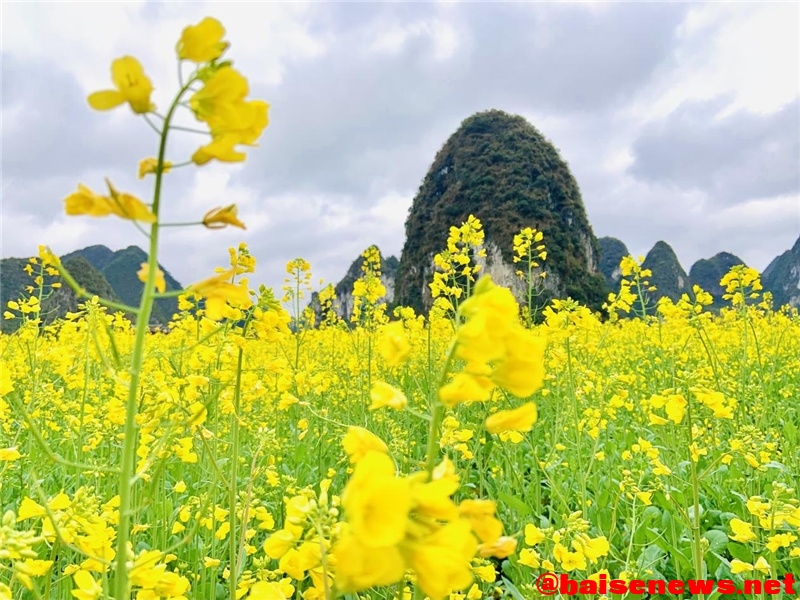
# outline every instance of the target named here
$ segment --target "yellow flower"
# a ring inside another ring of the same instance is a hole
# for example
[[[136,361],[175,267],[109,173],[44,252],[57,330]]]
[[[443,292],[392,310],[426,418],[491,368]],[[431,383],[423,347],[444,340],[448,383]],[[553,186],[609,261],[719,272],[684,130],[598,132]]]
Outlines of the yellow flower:
[[[42,517],[47,515],[46,509],[27,496],[22,499],[17,513],[17,521],[27,520],[26,519]],[[50,506],[51,510],[54,507]]]
[[[248,597],[249,600],[287,600],[288,597],[285,594],[283,588],[279,582],[269,582],[261,581],[254,584],[250,590]],[[237,597],[239,596],[237,592]]]
[[[453,590],[466,589],[473,581],[471,561],[477,551],[477,542],[472,534],[470,525],[465,519],[458,519],[441,527],[430,535],[403,550],[407,560],[416,573],[418,584],[424,593],[434,600],[442,600]]]
[[[529,402],[515,409],[500,411],[492,415],[486,419],[485,425],[487,432],[495,434],[512,430],[515,431],[525,432],[530,431],[538,416],[536,403]]]
[[[182,493],[186,491],[187,487],[186,483],[182,480],[180,480],[174,484],[173,489],[176,493]]]
[[[750,572],[755,568],[752,564],[742,561],[738,559],[733,559],[731,562],[731,573],[736,574],[746,572]]]
[[[17,562],[15,566],[18,571],[28,576],[35,577],[43,576],[49,571],[53,564],[54,561],[34,559],[26,559],[25,561]]]
[[[518,563],[527,566],[531,568],[538,568],[540,565],[540,557],[538,553],[532,549],[526,548],[520,551],[519,556]]]
[[[474,375],[467,372],[462,372],[456,374],[450,381],[439,390],[439,397],[443,404],[450,407],[454,406],[459,403],[469,401],[482,401],[490,399],[494,384],[488,377],[481,375]]]
[[[485,558],[492,557],[503,559],[513,554],[516,550],[517,543],[516,539],[507,536],[503,536],[490,543],[483,543],[478,546],[478,552],[480,556]]]
[[[398,410],[402,410],[407,406],[408,402],[407,398],[403,392],[383,381],[375,381],[370,392],[370,397],[372,402],[369,409],[374,410],[384,407],[389,407]]]
[[[218,135],[212,137],[212,141],[208,144],[200,148],[192,155],[191,160],[198,165],[203,165],[213,159],[219,160],[221,162],[240,162],[246,160],[246,155],[242,152],[235,149],[235,146],[240,143],[235,135],[228,135],[226,136]]]
[[[142,114],[156,110],[150,99],[153,89],[152,83],[146,75],[140,63],[136,58],[129,56],[124,56],[113,61],[111,69],[112,81],[117,89],[95,92],[88,97],[88,101],[91,107],[97,110],[108,110],[116,107],[127,101],[135,113]]]
[[[493,583],[496,579],[496,572],[494,567],[491,563],[486,565],[473,567],[473,572],[478,578],[487,583]]]
[[[273,559],[279,559],[291,549],[297,539],[293,532],[289,529],[284,528],[273,533],[265,540],[263,547],[265,554]]]
[[[142,201],[127,193],[121,193],[114,189],[110,181],[106,180],[111,196],[102,196],[95,193],[87,187],[81,184],[78,185],[78,191],[71,194],[65,199],[66,214],[71,215],[85,215],[99,217],[114,214],[123,218],[148,223],[155,223],[156,217]]]
[[[684,417],[688,403],[684,397],[678,394],[678,395],[671,395],[666,404],[666,411],[668,418],[672,420],[676,424],[680,424]]]
[[[123,218],[150,223],[156,222],[156,217],[142,201],[132,195],[122,192],[118,192],[112,185],[110,181],[106,178],[106,182],[109,189],[110,198],[111,212]]]
[[[366,546],[354,535],[348,533],[341,538],[332,551],[336,562],[336,586],[338,590],[347,593],[357,592],[375,586],[385,586],[398,582],[405,574],[405,563],[399,549],[395,546],[376,548]]]
[[[94,192],[86,186],[79,183],[77,192],[74,192],[65,198],[65,207],[67,215],[84,215],[100,217],[111,214],[111,208],[109,199]]]
[[[252,306],[252,300],[245,282],[243,281],[237,286],[228,281],[234,276],[234,269],[230,269],[197,283],[191,285],[189,289],[205,299],[205,316],[212,320],[218,320],[224,316],[224,311],[227,304],[242,309],[246,309]]]
[[[348,455],[351,463],[354,464],[360,461],[370,452],[388,453],[388,448],[382,440],[369,431],[363,428],[355,426],[350,426],[343,439],[342,444],[345,451]]]
[[[693,443],[689,446],[691,457],[693,462],[698,462],[700,457],[700,456],[707,455],[707,449],[699,447],[696,442],[691,442]]]
[[[237,205],[233,204],[226,207],[221,207],[215,208],[207,212],[203,218],[202,222],[205,227],[212,229],[220,229],[230,225],[243,229],[246,229],[245,225],[237,218],[238,210]]]
[[[556,543],[553,549],[553,555],[560,564],[562,569],[565,571],[571,571],[576,569],[585,570],[587,565],[585,558],[582,552],[571,552],[564,546],[560,543]]]
[[[757,537],[753,531],[751,524],[734,517],[729,523],[729,525],[734,534],[729,537],[733,540],[742,543],[752,541],[757,539]]]
[[[18,460],[22,456],[19,452],[16,447],[10,447],[8,448],[0,448],[0,461],[5,461],[10,462]]]
[[[572,543],[573,549],[581,553],[593,563],[597,563],[599,558],[606,556],[610,549],[609,542],[605,536],[601,536],[597,538],[590,538],[585,534],[581,533],[576,536]]]
[[[395,465],[389,456],[380,452],[369,452],[356,466],[353,474],[342,494],[342,503],[353,535],[364,545],[371,548],[377,548],[396,545],[404,538],[412,503],[410,483],[407,479],[398,479],[395,475]]]
[[[188,60],[198,63],[204,63],[212,61],[220,57],[228,47],[230,43],[221,41],[225,34],[225,29],[219,21],[211,17],[206,17],[196,25],[186,27],[182,32],[181,37],[176,46],[176,51],[180,60]]]
[[[405,327],[401,321],[396,321],[385,325],[381,328],[376,347],[379,353],[390,367],[398,366],[407,360],[411,350],[411,347],[405,331]]]
[[[754,566],[755,569],[763,573],[770,573],[771,568],[767,560],[762,556],[757,559],[757,560]]]
[[[788,533],[774,535],[768,538],[768,542],[766,545],[767,549],[774,553],[780,548],[789,546],[798,539],[795,535]]]
[[[96,600],[100,598],[103,592],[102,586],[96,582],[90,573],[83,570],[79,570],[73,574],[73,579],[77,588],[71,592],[72,596],[80,600]]]
[[[153,157],[149,157],[141,160],[139,163],[139,168],[138,175],[139,179],[143,179],[148,174],[156,174],[158,163],[157,159]],[[162,173],[166,173],[169,172],[172,166],[172,162],[168,161],[164,161],[162,168]]]
[[[155,287],[158,292],[163,293],[166,291],[166,284],[164,272],[159,268],[156,273],[155,283]],[[141,267],[137,274],[137,276],[141,282],[146,283],[149,275],[149,263],[141,263]]]
[[[532,524],[527,524],[524,531],[525,535],[525,543],[530,546],[534,546],[538,544],[546,539],[546,535],[536,526]]]
[[[656,414],[651,412],[652,413],[648,413],[649,424],[654,425],[665,425],[670,421]]]
[[[671,469],[665,465],[657,458],[652,461],[653,469],[653,474],[658,475],[671,475],[672,473]]]
[[[440,400],[448,406],[467,401],[482,401],[490,398],[493,387],[497,385],[520,397],[527,397],[541,387],[544,375],[543,369],[545,342],[520,325],[518,317],[519,307],[510,290],[495,285],[489,276],[484,276],[476,284],[474,294],[462,303],[458,313],[466,320],[457,330],[455,354],[467,363],[465,369],[440,389]]]
[[[249,89],[247,80],[229,65],[216,70],[202,88],[191,97],[189,103],[197,119],[207,123],[212,133],[212,141],[195,152],[191,159],[200,166],[212,159],[228,162],[244,161],[245,154],[235,149],[235,145],[253,145],[269,122],[268,113],[269,105],[261,100],[244,101]]]
[[[473,531],[484,544],[490,544],[495,542],[501,537],[503,529],[502,523],[495,517],[496,505],[495,501],[485,500],[468,500],[461,501],[458,507],[459,514],[470,522]]]

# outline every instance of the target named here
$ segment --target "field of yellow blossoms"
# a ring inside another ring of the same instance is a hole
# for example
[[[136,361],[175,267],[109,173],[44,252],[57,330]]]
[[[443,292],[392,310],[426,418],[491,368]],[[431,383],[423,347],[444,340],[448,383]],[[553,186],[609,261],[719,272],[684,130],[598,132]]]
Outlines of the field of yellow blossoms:
[[[138,61],[129,55],[112,62],[113,88],[90,95],[89,104],[98,111],[127,106],[160,134],[158,156],[141,160],[140,173],[154,184],[150,202],[108,185],[107,196],[82,185],[65,199],[67,214],[126,219],[149,235],[149,260],[139,273],[145,290],[138,308],[87,295],[46,247],[30,263],[30,294],[3,307],[6,319],[19,319],[20,329],[0,338],[0,599],[245,599],[260,600],[537,598],[534,580],[544,572],[567,573],[573,578],[668,579],[763,579],[800,571],[800,318],[795,310],[773,308],[754,271],[737,266],[723,279],[728,307],[712,314],[709,295],[698,288],[677,302],[649,303],[649,274],[633,257],[622,260],[623,286],[598,314],[569,300],[544,302],[541,273],[546,272],[546,238],[532,228],[520,231],[513,249],[527,293],[523,306],[480,271],[483,233],[477,218],[453,227],[434,263],[433,310],[425,318],[406,308],[386,310],[377,250],[366,251],[352,315],[346,322],[336,316],[332,287],[321,289],[315,310],[309,310],[311,269],[301,258],[289,262],[284,290],[250,289],[247,278],[257,264],[244,245],[230,250],[227,266],[184,291],[167,332],[148,328],[153,300],[168,294],[157,264],[162,180],[171,169],[245,160],[244,147],[254,144],[268,123],[268,104],[248,98],[248,82],[223,55],[228,49],[222,24],[210,17],[183,30],[176,48],[182,73],[179,94],[163,114],[149,101],[153,86]],[[206,138],[190,159],[169,161],[166,140],[179,110],[192,113]],[[47,325],[40,314],[43,299],[61,284],[85,297],[78,312]],[[244,226],[234,205],[210,210],[196,226]]]

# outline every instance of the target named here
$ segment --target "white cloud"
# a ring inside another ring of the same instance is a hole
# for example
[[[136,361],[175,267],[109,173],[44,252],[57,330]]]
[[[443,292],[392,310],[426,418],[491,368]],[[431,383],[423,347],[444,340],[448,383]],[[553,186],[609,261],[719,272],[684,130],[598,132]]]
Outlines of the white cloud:
[[[741,109],[763,113],[775,112],[800,94],[800,5],[793,3],[706,3],[692,7],[677,34],[672,59],[657,76],[653,86],[645,89],[636,106],[636,112],[645,120],[664,117],[684,102],[692,100],[706,100],[729,94],[732,98],[730,104],[716,116],[720,118]]]

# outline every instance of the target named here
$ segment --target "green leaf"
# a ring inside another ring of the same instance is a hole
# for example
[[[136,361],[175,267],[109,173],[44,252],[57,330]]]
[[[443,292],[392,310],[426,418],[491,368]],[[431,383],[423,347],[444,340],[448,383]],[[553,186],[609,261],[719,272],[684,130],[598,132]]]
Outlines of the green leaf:
[[[506,592],[515,600],[527,600],[525,598],[511,581],[504,577],[502,579],[503,583],[503,587]]]
[[[723,531],[717,530],[708,530],[701,536],[709,542],[709,549],[711,552],[718,553],[722,552],[726,547],[728,543],[728,536]]]
[[[752,550],[748,547],[739,543],[729,542],[726,547],[727,551],[732,557],[751,564],[754,564],[754,556]]]
[[[497,497],[502,504],[512,509],[520,515],[531,516],[533,512],[530,506],[520,499],[504,492],[498,492]]]

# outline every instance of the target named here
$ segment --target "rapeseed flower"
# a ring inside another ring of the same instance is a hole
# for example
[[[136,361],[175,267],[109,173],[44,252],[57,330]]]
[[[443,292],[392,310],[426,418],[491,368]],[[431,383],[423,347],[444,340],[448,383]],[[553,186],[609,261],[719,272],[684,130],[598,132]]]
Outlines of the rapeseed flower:
[[[519,397],[529,397],[542,385],[544,374],[544,356],[545,342],[520,325],[518,304],[509,290],[495,285],[489,276],[484,276],[476,284],[474,294],[460,305],[459,314],[465,321],[456,332],[455,355],[466,362],[465,368],[440,389],[440,399],[448,406],[467,401],[480,401],[488,399],[494,386],[498,385]]]
[[[185,27],[176,46],[176,51],[180,60],[187,60],[198,63],[205,63],[218,59],[230,45],[221,39],[225,36],[225,29],[217,19],[207,16],[196,25]]]
[[[212,229],[219,229],[231,225],[242,229],[246,229],[245,225],[238,218],[238,209],[235,204],[225,207],[221,207],[213,209],[207,212],[203,218],[202,222],[205,227]]]
[[[253,305],[246,282],[242,280],[237,286],[230,281],[238,269],[229,269],[200,282],[191,285],[187,288],[205,300],[205,316],[212,320],[220,320],[225,314],[225,310],[228,305],[238,308],[246,309]]]
[[[371,403],[369,409],[374,410],[385,407],[392,408],[396,410],[402,410],[407,406],[408,400],[403,392],[383,381],[377,381],[373,383],[370,393]]]
[[[163,293],[166,291],[166,282],[164,273],[161,269],[157,269],[156,276],[155,287],[158,292]],[[137,274],[137,276],[141,282],[145,283],[147,281],[149,274],[149,263],[141,263],[141,267]]]
[[[388,448],[384,442],[374,434],[362,427],[350,426],[342,441],[342,445],[349,458],[351,463],[355,464],[359,462],[372,452],[388,453]]]
[[[529,402],[515,409],[500,411],[487,418],[485,424],[486,430],[490,433],[496,434],[511,431],[525,432],[530,431],[538,416],[536,403]]]
[[[155,106],[150,99],[153,89],[151,81],[145,74],[143,68],[137,59],[131,56],[124,56],[113,61],[111,69],[112,79],[116,89],[96,92],[87,97],[91,107],[97,110],[110,110],[128,101],[133,113],[144,114],[155,110]]]

